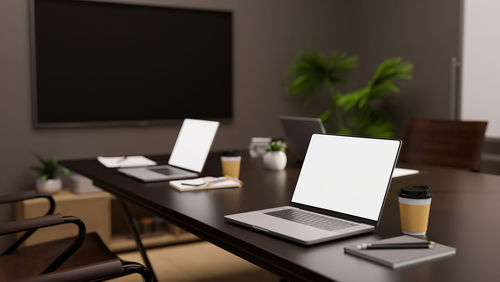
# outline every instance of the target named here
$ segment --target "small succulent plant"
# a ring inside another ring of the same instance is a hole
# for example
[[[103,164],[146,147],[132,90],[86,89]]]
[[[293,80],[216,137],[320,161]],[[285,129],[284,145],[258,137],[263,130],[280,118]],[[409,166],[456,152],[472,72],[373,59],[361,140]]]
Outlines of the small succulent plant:
[[[283,153],[286,149],[286,145],[283,141],[279,140],[274,140],[270,142],[269,142],[267,146],[265,148],[266,151],[270,152],[283,151]]]
[[[52,157],[54,158],[44,159],[44,158],[40,156],[35,154],[35,157],[38,159],[41,164],[40,166],[32,166],[31,169],[39,173],[40,177],[40,179],[44,180],[53,179],[57,178],[57,175],[59,171],[65,174],[69,174],[69,170],[67,168],[60,166],[58,162],[59,162],[58,158]]]

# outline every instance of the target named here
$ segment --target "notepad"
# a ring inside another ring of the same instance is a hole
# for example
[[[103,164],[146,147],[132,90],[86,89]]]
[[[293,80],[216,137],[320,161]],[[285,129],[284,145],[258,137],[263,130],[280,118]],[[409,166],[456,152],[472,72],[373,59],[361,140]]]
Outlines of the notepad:
[[[344,248],[344,252],[356,256],[393,268],[397,268],[423,262],[453,255],[456,253],[456,249],[451,247],[436,243],[434,248],[422,249],[376,249],[360,250],[355,246],[348,247]],[[367,243],[399,243],[420,242],[425,240],[405,235],[401,236],[395,237],[374,242],[364,242]]]
[[[135,167],[139,167],[156,165],[156,162],[147,158],[143,156],[124,156],[108,157],[98,156],[97,158],[99,162],[108,168],[116,168]]]
[[[195,179],[170,181],[169,184],[174,188],[180,191],[194,191],[212,189],[230,188],[241,187],[243,183],[239,180],[234,178],[226,177],[212,177],[208,176],[208,177],[197,178]]]

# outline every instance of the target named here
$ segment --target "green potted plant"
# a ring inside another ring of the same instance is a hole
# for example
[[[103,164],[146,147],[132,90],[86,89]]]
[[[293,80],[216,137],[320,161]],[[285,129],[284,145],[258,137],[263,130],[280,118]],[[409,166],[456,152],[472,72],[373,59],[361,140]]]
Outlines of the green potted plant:
[[[286,90],[291,96],[304,95],[306,103],[317,93],[326,87],[328,93],[331,98],[331,103],[319,117],[325,124],[330,118],[334,118],[335,131],[340,134],[375,137],[394,137],[395,127],[388,106],[392,101],[391,94],[399,92],[399,88],[395,82],[402,79],[410,80],[413,67],[411,62],[396,58],[387,59],[378,66],[371,80],[363,87],[349,91],[343,91],[347,81],[344,77],[352,70],[356,68],[358,60],[357,56],[348,56],[335,51],[326,56],[313,51],[300,54],[296,61],[291,65],[288,71],[290,82]]]
[[[40,162],[40,166],[32,166],[31,169],[37,172],[39,176],[36,181],[36,187],[37,191],[51,194],[59,191],[62,187],[62,180],[58,177],[59,171],[65,174],[69,174],[69,170],[59,165],[59,159],[54,157],[53,158],[45,159],[38,155],[35,155],[39,162]]]
[[[287,159],[285,152],[287,146],[280,140],[274,140],[269,142],[265,149],[266,153],[263,156],[263,163],[266,168],[272,170],[282,170],[286,167]]]

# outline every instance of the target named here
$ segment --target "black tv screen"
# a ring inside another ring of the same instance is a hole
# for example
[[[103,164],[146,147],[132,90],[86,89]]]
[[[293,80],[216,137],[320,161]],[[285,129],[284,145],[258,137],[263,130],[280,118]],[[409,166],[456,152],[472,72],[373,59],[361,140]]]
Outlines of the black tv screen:
[[[32,20],[33,86],[34,121],[36,126],[72,126],[101,124],[152,123],[186,118],[225,119],[232,117],[232,13],[225,11],[203,10],[72,0],[32,0],[31,5]]]

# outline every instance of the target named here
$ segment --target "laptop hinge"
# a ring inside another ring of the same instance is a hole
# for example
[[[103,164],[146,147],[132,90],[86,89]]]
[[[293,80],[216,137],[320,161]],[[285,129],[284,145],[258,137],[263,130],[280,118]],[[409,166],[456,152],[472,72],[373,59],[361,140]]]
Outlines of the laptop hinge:
[[[350,221],[371,225],[376,227],[378,223],[378,221],[368,219],[355,216],[349,215],[342,213],[324,209],[319,208],[306,205],[297,203],[291,202],[290,206],[309,211],[334,217]]]

